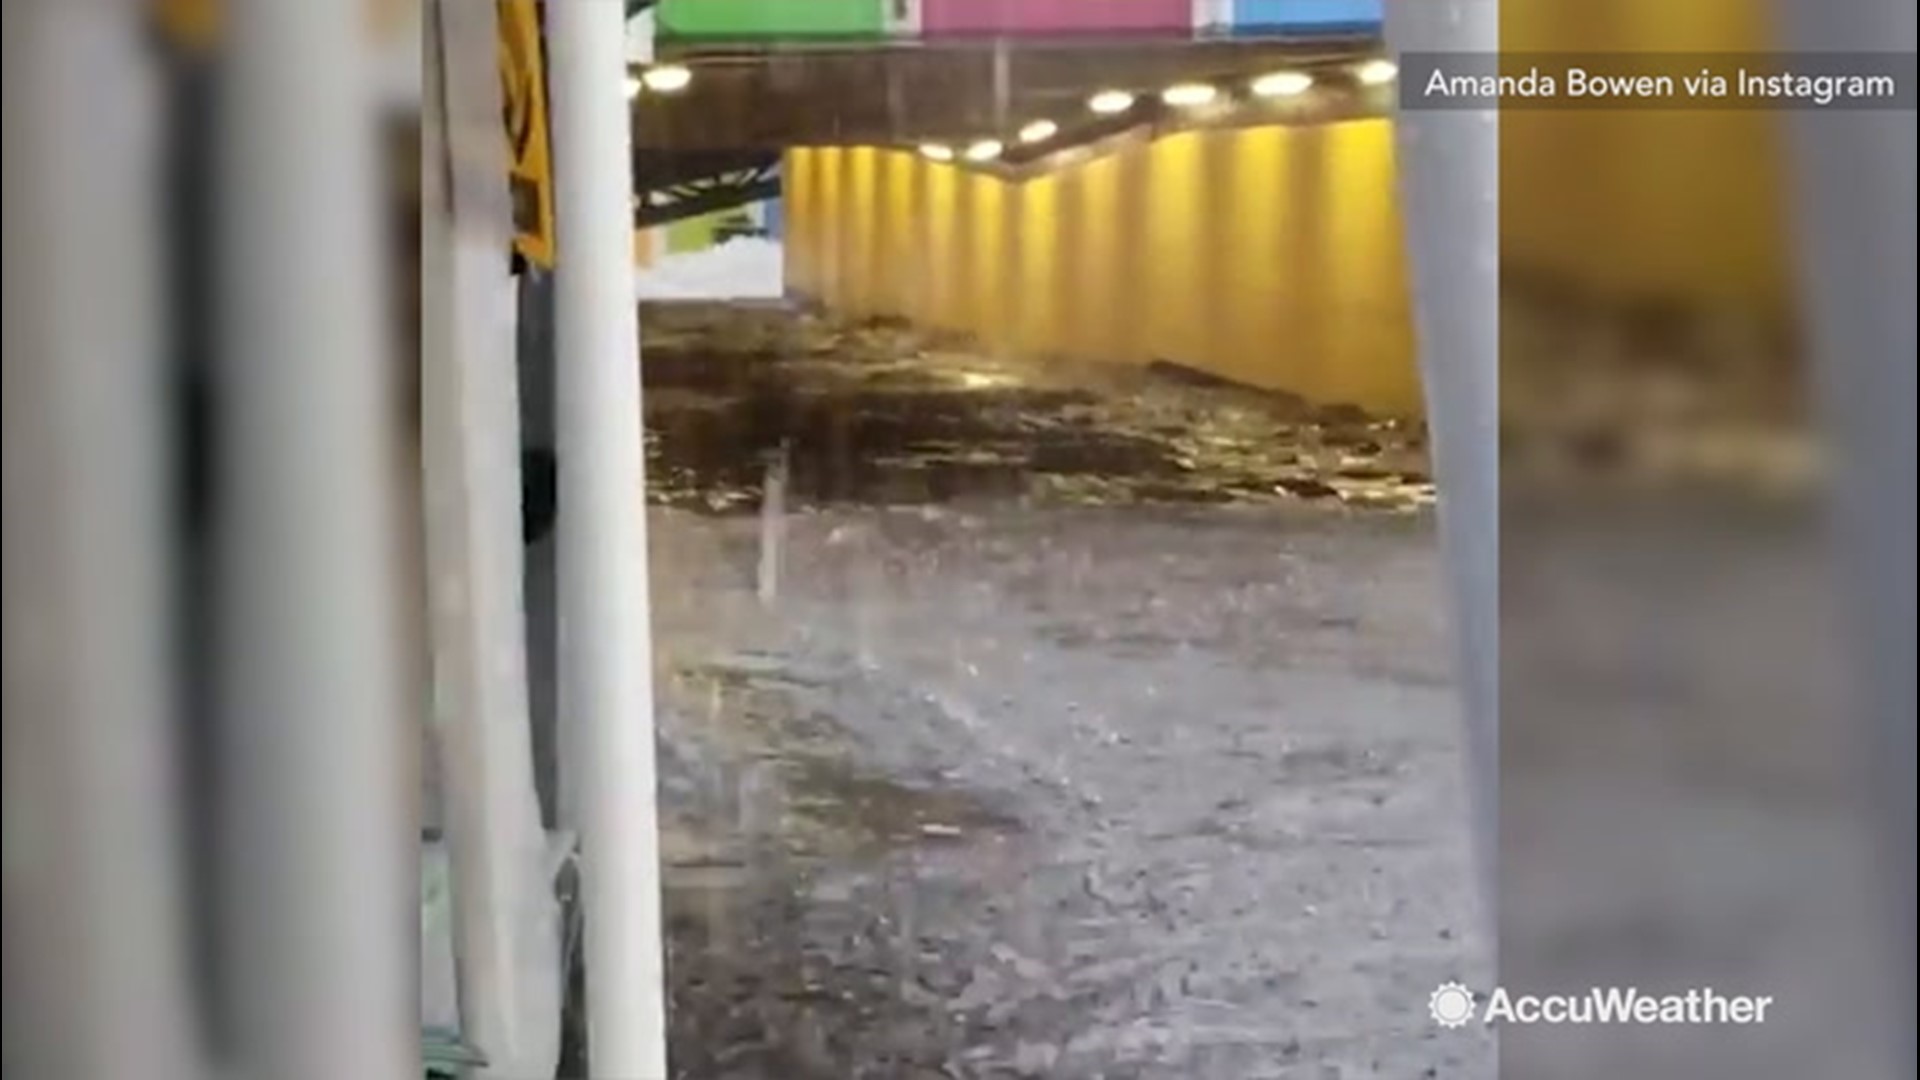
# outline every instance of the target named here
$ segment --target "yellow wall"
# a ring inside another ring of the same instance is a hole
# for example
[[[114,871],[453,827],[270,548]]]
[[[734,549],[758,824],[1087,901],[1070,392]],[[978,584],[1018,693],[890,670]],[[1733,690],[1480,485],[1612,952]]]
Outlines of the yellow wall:
[[[1370,120],[1315,127],[1272,127],[1183,133],[1016,183],[893,150],[869,147],[796,149],[785,160],[788,286],[849,313],[901,315],[926,325],[968,331],[1002,351],[1136,362],[1165,358],[1324,402],[1347,401],[1392,414],[1418,414],[1420,403],[1388,121]]]
[[[1504,267],[1549,270],[1598,293],[1628,296],[1657,294],[1694,302],[1775,307],[1788,301],[1791,266],[1784,171],[1784,113],[1753,110],[1660,111],[1645,109],[1590,111],[1508,109],[1501,116],[1501,224]],[[1565,0],[1509,0],[1501,5],[1502,50],[1509,52],[1765,52],[1775,40],[1763,0],[1609,0],[1603,3],[1570,3]]]
[[[1263,128],[1182,134],[1016,185],[878,148],[800,149],[787,159],[788,279],[792,287],[854,312],[889,313],[972,332],[1001,349],[1136,361],[1165,357],[1314,397],[1412,413],[1419,406],[1387,121],[1363,121],[1313,128]],[[1735,306],[1768,315],[1791,314],[1794,288],[1783,113],[1756,110],[1592,111],[1507,109],[1501,115],[1501,246],[1505,272],[1545,270],[1600,298],[1669,298],[1688,305]],[[1611,0],[1604,4],[1514,0],[1502,5],[1502,45],[1507,52],[1763,52],[1776,41],[1762,0]]]

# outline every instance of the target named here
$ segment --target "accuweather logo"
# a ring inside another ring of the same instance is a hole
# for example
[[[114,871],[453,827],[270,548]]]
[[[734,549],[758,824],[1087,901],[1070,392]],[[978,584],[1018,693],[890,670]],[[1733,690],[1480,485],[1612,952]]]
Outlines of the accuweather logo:
[[[1475,1001],[1470,989],[1455,981],[1440,984],[1429,996],[1429,1011],[1434,1021],[1445,1028],[1455,1028],[1463,1026],[1472,1020],[1475,1012]]]
[[[1493,990],[1482,1004],[1468,987],[1455,981],[1441,984],[1429,995],[1428,1008],[1433,1021],[1445,1028],[1459,1028],[1477,1019],[1485,1023],[1550,1024],[1623,1024],[1750,1025],[1764,1023],[1774,999],[1769,996],[1727,995],[1710,988],[1698,988],[1675,994],[1649,995],[1631,987],[1592,988],[1580,995],[1515,995],[1500,987]]]

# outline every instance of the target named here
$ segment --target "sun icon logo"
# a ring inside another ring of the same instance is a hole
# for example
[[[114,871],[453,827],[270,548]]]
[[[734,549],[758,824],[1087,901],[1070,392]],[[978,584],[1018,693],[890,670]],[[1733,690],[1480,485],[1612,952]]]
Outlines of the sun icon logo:
[[[1475,1001],[1472,992],[1464,985],[1451,981],[1440,984],[1429,996],[1429,1011],[1434,1021],[1446,1028],[1458,1028],[1469,1022],[1473,1017]]]

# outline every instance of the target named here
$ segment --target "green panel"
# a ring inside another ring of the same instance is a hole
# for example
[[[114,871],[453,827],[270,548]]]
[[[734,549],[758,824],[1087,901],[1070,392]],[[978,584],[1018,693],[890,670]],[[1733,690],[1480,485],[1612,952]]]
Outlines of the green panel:
[[[707,38],[756,40],[807,37],[852,38],[875,38],[886,36],[888,0],[663,0],[656,14],[658,33],[663,38]]]
[[[674,254],[704,250],[713,246],[716,227],[724,212],[715,212],[669,223],[666,227],[666,252]]]

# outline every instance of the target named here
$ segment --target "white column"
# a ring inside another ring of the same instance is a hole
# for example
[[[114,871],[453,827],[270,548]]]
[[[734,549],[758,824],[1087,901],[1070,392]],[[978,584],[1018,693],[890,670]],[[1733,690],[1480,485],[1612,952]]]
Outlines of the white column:
[[[392,361],[374,83],[366,10],[359,4],[255,0],[225,5],[220,161],[222,350],[219,383],[222,777],[226,781],[223,926],[241,1071],[254,1078],[412,1080],[420,1071],[415,964],[418,825],[408,810],[414,775],[403,765],[424,703],[402,698],[398,506],[401,369]]]
[[[514,360],[515,296],[506,258],[512,235],[506,136],[502,124],[495,6],[461,0],[432,0],[423,127],[422,330],[422,447],[435,744],[454,888],[459,1011],[462,1033],[489,1061],[480,1075],[515,1079],[551,1076],[559,1064],[562,978],[558,918],[534,782],[524,637],[518,387]]]
[[[4,718],[6,1065],[24,1076],[135,1076],[179,1080],[200,1075],[186,958],[171,678],[173,635],[167,574],[173,553],[172,402],[158,292],[160,208],[159,83],[140,34],[140,4],[24,2],[0,6],[4,29],[4,365],[5,695]]]
[[[1872,799],[1879,813],[1889,923],[1884,950],[1896,981],[1887,1016],[1910,1018],[1915,1007],[1916,677],[1915,521],[1916,385],[1916,130],[1912,111],[1807,111],[1791,114],[1803,291],[1827,442],[1835,450],[1832,478],[1837,547],[1846,570],[1862,741],[1876,769]],[[1917,39],[1914,5],[1875,0],[1778,0],[1783,48],[1799,52],[1912,53]],[[1893,1031],[1896,1075],[1915,1075],[1915,1028],[1904,1022]]]
[[[562,0],[547,7],[556,199],[556,316],[560,490],[558,531],[561,707],[568,756],[562,782],[580,785],[590,1075],[609,1080],[665,1080],[666,1053],[638,321],[633,289],[631,148],[621,5],[593,0]]]
[[[1491,928],[1497,894],[1499,695],[1498,281],[1499,255],[1497,111],[1401,111],[1396,114],[1399,172],[1411,263],[1417,338],[1437,484],[1442,544],[1451,578],[1473,801],[1475,840],[1486,924]],[[1393,52],[1494,52],[1498,47],[1498,0],[1387,0],[1386,37]]]

